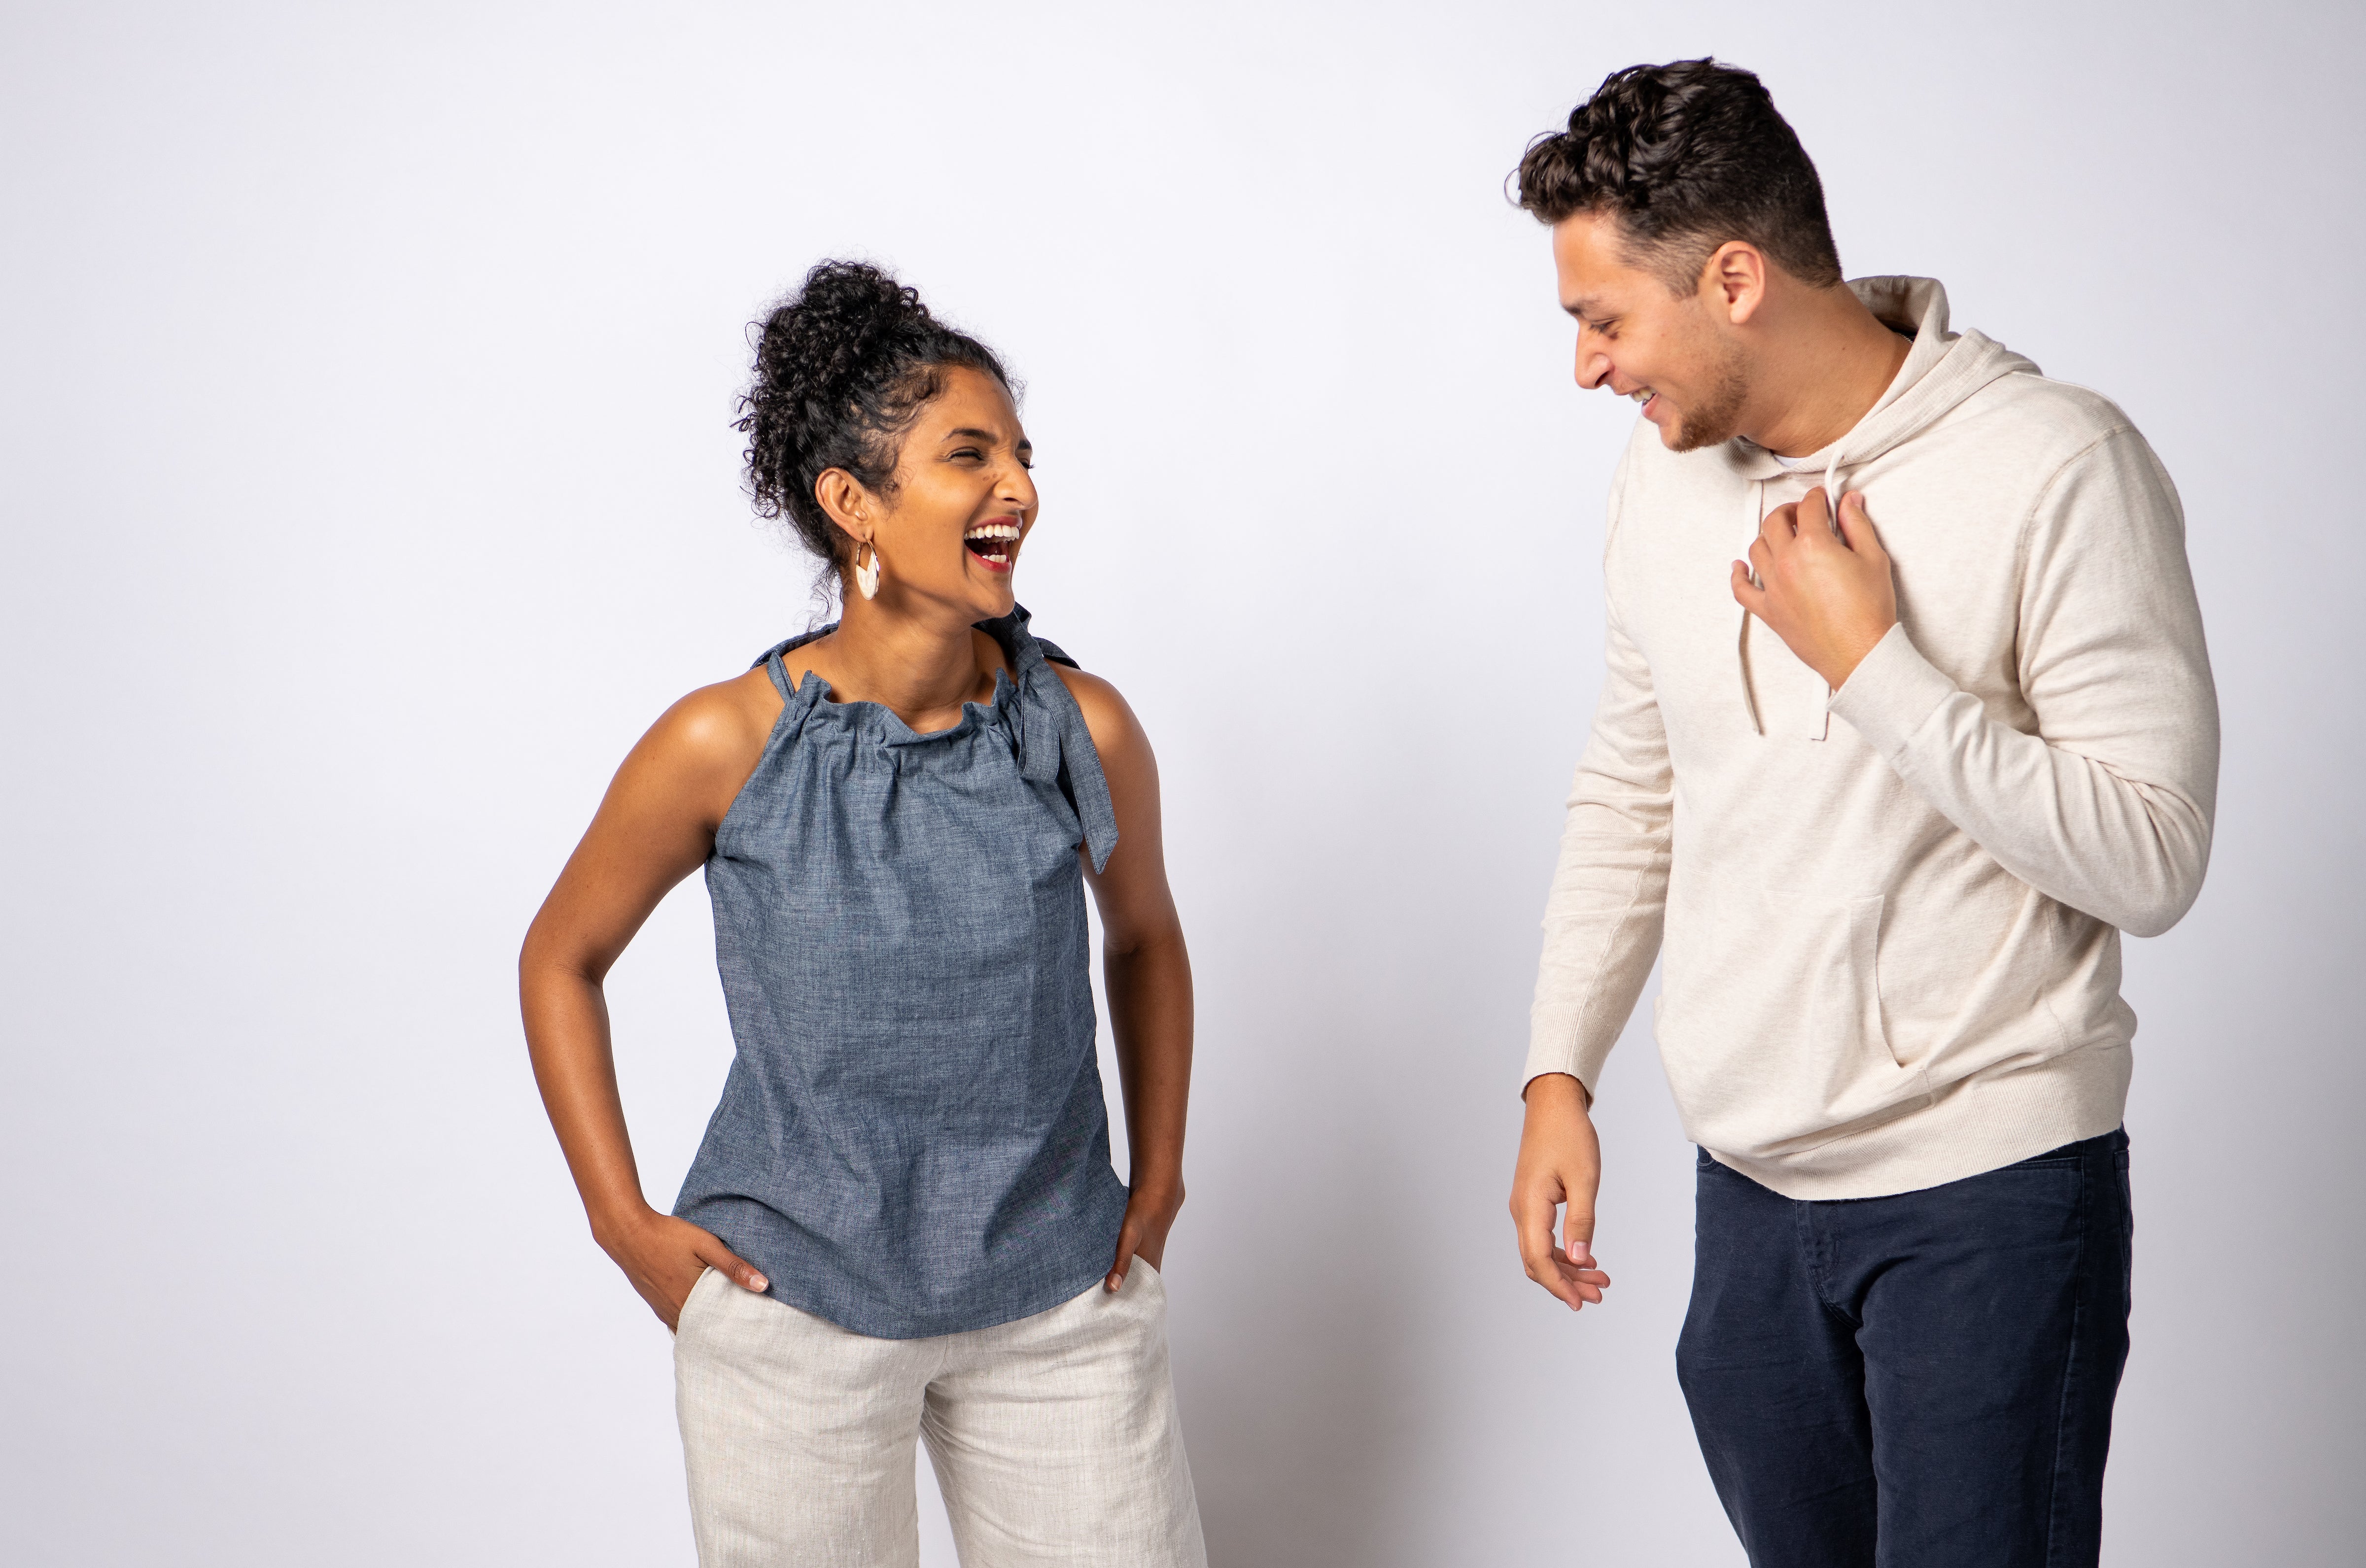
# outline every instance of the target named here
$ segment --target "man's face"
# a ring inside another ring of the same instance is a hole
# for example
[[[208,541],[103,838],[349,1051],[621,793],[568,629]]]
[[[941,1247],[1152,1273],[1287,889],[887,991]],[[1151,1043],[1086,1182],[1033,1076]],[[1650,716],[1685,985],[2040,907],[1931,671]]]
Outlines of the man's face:
[[[1718,444],[1737,434],[1749,387],[1743,356],[1717,311],[1724,303],[1722,291],[1710,286],[1675,296],[1659,276],[1633,263],[1623,246],[1617,218],[1581,212],[1552,226],[1552,242],[1560,301],[1579,324],[1574,378],[1587,391],[1606,386],[1617,396],[1635,398],[1668,449],[1680,452]]]

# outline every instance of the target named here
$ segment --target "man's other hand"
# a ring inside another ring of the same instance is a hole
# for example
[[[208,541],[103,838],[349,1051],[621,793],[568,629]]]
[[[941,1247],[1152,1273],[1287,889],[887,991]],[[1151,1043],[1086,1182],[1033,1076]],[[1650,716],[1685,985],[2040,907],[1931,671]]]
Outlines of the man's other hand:
[[[1568,1074],[1549,1073],[1530,1081],[1525,1094],[1527,1112],[1509,1205],[1527,1276],[1575,1312],[1588,1303],[1600,1304],[1611,1278],[1597,1268],[1591,1252],[1600,1163],[1598,1140],[1588,1113],[1589,1095],[1582,1084]],[[1555,1245],[1553,1232],[1556,1208],[1565,1205],[1561,1245]]]

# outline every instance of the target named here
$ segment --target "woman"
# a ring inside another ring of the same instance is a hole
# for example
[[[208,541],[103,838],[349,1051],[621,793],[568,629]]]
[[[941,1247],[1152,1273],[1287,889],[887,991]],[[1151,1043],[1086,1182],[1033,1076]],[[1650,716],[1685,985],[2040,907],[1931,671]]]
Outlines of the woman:
[[[1029,446],[1000,362],[872,266],[826,262],[764,323],[741,427],[759,510],[786,520],[839,588],[843,618],[675,704],[634,748],[529,932],[521,961],[524,1014],[538,1083],[600,1243],[675,1336],[678,1402],[702,1564],[914,1564],[913,1442],[926,1438],[964,1564],[1193,1564],[1206,1561],[1168,1378],[1159,1263],[1177,1208],[1191,1039],[1189,962],[1163,869],[1155,763],[1119,693],[1032,634],[1011,580],[1038,510]],[[704,865],[738,1057],[672,1215],[644,1201],[615,1085],[601,980],[659,900]],[[1083,887],[1098,903],[1133,1171],[1130,1189],[1114,1175],[1095,1049]]]

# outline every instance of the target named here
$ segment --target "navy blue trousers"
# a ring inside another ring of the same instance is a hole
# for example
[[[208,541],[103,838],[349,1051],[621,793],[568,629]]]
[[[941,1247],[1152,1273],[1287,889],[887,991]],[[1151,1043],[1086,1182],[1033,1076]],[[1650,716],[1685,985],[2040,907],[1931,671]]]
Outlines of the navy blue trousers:
[[[1696,1283],[1677,1353],[1679,1376],[1710,1474],[1753,1568],[2064,1568],[2098,1562],[2102,1487],[2112,1406],[2127,1350],[2131,1225],[2125,1132],[2116,1131],[1970,1178],[1901,1195],[1851,1201],[1791,1201],[1701,1154],[1697,1174]]]

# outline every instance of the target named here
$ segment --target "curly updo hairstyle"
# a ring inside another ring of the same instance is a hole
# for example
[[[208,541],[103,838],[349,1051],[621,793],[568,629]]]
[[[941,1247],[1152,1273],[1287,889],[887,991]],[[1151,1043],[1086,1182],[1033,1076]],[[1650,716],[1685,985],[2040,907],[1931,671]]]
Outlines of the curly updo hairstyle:
[[[1564,131],[1546,133],[1530,143],[1516,171],[1518,205],[1549,225],[1580,212],[1614,214],[1629,254],[1679,295],[1691,294],[1710,254],[1728,241],[1747,241],[1793,276],[1820,288],[1842,281],[1819,176],[1799,141],[1756,74],[1706,58],[1617,71],[1572,112]]]
[[[989,375],[1016,394],[1000,359],[978,341],[937,320],[912,288],[867,263],[826,259],[758,325],[752,380],[734,427],[749,436],[745,456],[749,489],[760,516],[785,520],[800,542],[823,563],[825,584],[851,566],[852,545],[816,500],[815,485],[824,471],[841,468],[876,494],[892,497],[900,439],[923,408],[944,389],[946,370],[961,365]]]

